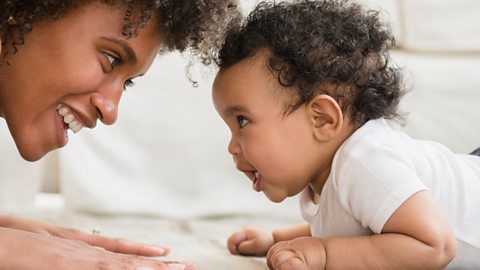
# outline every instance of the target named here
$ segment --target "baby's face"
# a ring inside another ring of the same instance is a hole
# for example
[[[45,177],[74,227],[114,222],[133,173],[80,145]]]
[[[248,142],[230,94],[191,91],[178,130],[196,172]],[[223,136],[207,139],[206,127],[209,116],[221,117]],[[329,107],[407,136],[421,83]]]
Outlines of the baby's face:
[[[230,129],[232,137],[228,146],[228,150],[233,157],[237,169],[243,172],[253,183],[254,190],[258,192],[263,191],[270,200],[276,202],[281,202],[287,197],[295,195],[304,189],[316,176],[317,170],[316,157],[312,147],[316,142],[313,135],[312,124],[306,111],[306,107],[302,106],[290,114],[285,114],[285,104],[288,104],[290,96],[285,89],[278,83],[276,78],[267,68],[267,53],[259,52],[255,56],[245,59],[221,72],[217,75],[213,87],[213,101],[216,109]]]

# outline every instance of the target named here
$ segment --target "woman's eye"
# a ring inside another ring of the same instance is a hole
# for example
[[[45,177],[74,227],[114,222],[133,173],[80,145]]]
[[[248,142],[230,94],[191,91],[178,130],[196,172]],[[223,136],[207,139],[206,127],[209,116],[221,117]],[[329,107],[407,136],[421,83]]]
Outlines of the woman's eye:
[[[125,82],[123,86],[123,90],[126,91],[128,87],[130,87],[134,85],[134,82],[130,79],[129,79],[126,81]]]
[[[117,65],[120,61],[120,58],[118,56],[111,54],[113,53],[108,53],[106,52],[104,53],[106,57],[112,68]]]
[[[237,120],[239,124],[240,128],[242,128],[250,122],[244,117],[242,116],[237,116]]]

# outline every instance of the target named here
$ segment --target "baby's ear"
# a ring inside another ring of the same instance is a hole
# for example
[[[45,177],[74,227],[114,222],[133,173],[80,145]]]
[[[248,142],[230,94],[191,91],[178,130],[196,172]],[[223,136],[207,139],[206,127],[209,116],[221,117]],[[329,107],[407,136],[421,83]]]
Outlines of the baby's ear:
[[[325,142],[330,140],[336,137],[341,130],[343,125],[343,114],[341,109],[337,102],[330,96],[325,94],[321,94],[314,97],[308,104],[308,111],[310,115],[310,120],[312,124],[314,137],[319,141]]]

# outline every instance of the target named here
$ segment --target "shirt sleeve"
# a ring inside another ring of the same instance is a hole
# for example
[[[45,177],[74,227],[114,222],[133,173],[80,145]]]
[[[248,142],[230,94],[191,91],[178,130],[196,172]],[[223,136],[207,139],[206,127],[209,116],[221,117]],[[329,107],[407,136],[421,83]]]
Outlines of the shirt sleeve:
[[[392,214],[409,198],[416,192],[428,189],[418,177],[415,171],[415,168],[409,159],[399,151],[388,145],[368,145],[349,149],[336,156],[334,162],[336,166],[332,168],[333,184],[342,205],[356,219],[365,227],[378,234],[382,231],[383,227]]]

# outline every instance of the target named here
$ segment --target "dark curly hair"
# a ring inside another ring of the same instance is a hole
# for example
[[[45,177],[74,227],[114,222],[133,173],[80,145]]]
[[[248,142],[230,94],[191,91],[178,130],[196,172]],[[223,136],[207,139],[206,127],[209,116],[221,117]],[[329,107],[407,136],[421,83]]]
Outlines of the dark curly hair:
[[[368,120],[383,117],[391,119],[399,117],[397,106],[404,91],[400,69],[389,65],[389,50],[394,47],[394,39],[388,27],[380,21],[378,12],[364,9],[359,5],[346,1],[330,0],[318,1],[305,0],[292,2],[261,2],[250,14],[242,24],[234,25],[227,31],[225,41],[215,61],[220,68],[220,72],[246,58],[266,49],[269,53],[267,66],[276,77],[281,85],[293,90],[294,101],[286,106],[285,114],[295,110],[301,105],[311,100],[315,95],[323,93],[332,96],[339,104],[344,112],[348,114],[355,125],[359,126]]]
[[[68,11],[82,5],[98,1],[112,6],[120,6],[125,5],[127,9],[124,20],[123,34],[127,37],[135,36],[138,30],[144,27],[149,20],[156,14],[158,28],[164,39],[163,51],[169,51],[178,50],[182,52],[189,50],[193,56],[197,56],[206,64],[211,63],[212,56],[219,47],[223,38],[223,31],[227,26],[240,18],[240,13],[237,7],[237,0],[41,0],[1,0],[0,5],[0,34],[4,56],[9,53],[16,52],[18,46],[24,43],[24,35],[31,31],[35,24],[41,21],[58,19]]]

